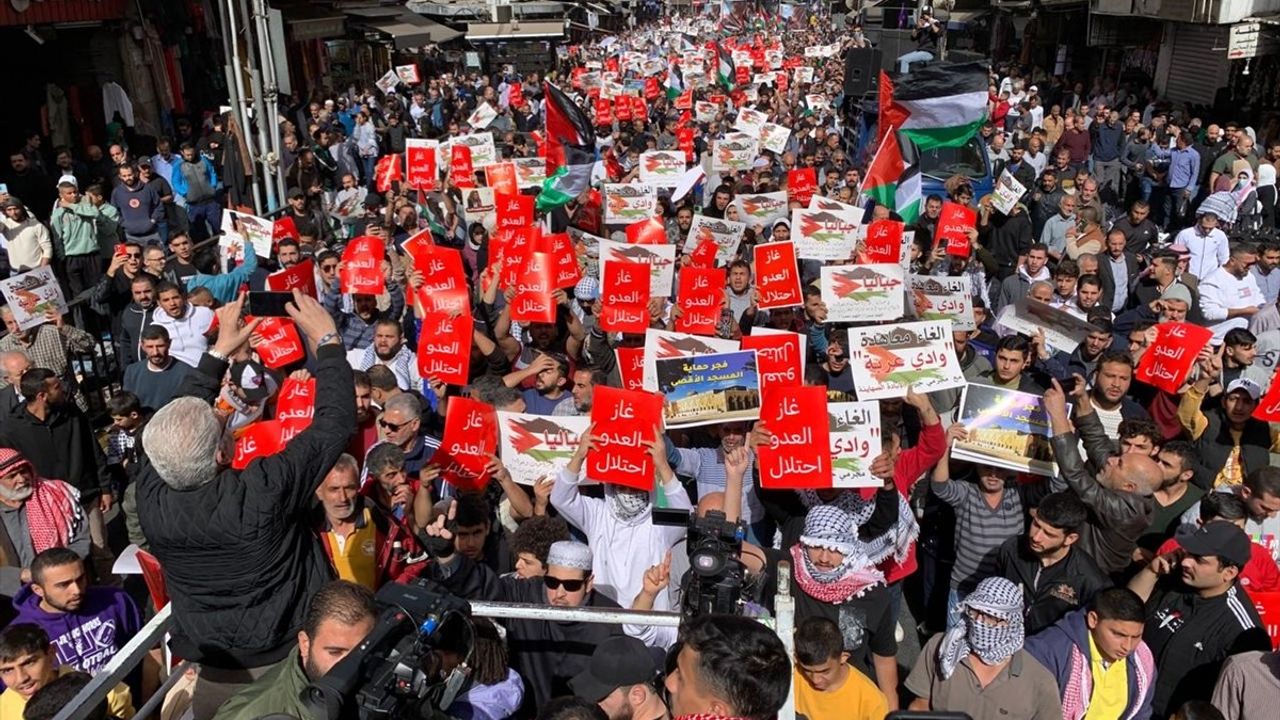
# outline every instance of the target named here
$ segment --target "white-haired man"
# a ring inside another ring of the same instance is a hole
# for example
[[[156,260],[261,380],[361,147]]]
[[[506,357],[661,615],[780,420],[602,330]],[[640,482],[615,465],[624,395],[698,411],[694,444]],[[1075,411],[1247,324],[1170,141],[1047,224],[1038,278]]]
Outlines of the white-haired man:
[[[147,455],[137,480],[138,513],[143,530],[162,565],[174,608],[173,646],[179,655],[202,665],[193,698],[194,718],[207,720],[224,700],[286,656],[295,642],[309,597],[328,580],[327,562],[304,520],[318,484],[340,455],[355,424],[354,382],[333,319],[315,299],[295,291],[288,313],[308,340],[316,360],[315,380],[327,390],[317,396],[313,422],[278,454],[256,459],[240,472],[229,469],[234,450],[209,402],[216,396],[230,358],[244,348],[257,323],[240,324],[243,297],[218,310],[218,340],[203,354],[182,395],[157,412],[142,435]]]

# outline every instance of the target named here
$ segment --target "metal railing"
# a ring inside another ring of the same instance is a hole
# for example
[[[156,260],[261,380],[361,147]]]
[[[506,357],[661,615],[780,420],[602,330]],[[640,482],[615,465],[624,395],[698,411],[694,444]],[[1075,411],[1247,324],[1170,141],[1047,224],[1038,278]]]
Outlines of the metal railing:
[[[172,604],[168,604],[159,611],[92,679],[53,720],[82,720],[162,641],[172,624]],[[474,601],[470,603],[473,616],[500,619],[517,619],[678,627],[684,617],[679,612],[649,611],[588,607],[573,608],[484,601]],[[756,618],[776,633],[786,649],[788,657],[794,657],[794,600],[790,593],[790,563],[781,562],[778,569],[778,587],[775,599],[775,616],[771,618]],[[133,720],[146,720],[163,702],[165,695],[190,666],[185,660],[171,670],[158,690],[134,715]],[[795,720],[793,687],[778,715],[778,720]]]

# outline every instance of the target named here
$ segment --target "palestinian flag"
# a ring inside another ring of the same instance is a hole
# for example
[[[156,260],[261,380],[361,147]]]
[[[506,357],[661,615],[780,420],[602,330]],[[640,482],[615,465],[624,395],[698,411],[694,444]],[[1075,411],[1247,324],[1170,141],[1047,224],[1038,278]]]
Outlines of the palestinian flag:
[[[915,223],[921,214],[922,200],[922,194],[921,179],[918,167],[910,166],[905,169],[897,184],[895,191],[895,211],[907,225]]]
[[[596,155],[596,137],[590,121],[582,110],[554,84],[545,83],[545,112],[546,142],[548,165],[555,163],[555,167],[548,167],[549,173],[536,200],[536,209],[541,212],[564,206],[589,188]]]
[[[918,170],[915,166],[907,166],[903,160],[896,131],[891,127],[884,137],[869,167],[862,188],[862,193],[879,204],[894,210],[906,223],[911,224],[919,217],[921,202],[921,182]]]
[[[717,45],[717,55],[718,59],[717,68],[717,82],[727,90],[731,90],[735,87],[736,71],[730,52],[722,42]]]
[[[976,135],[986,117],[988,101],[988,77],[984,67],[976,63],[953,65],[934,65],[898,78],[893,89],[891,108],[895,112],[900,111],[906,116],[897,129],[921,150],[943,147],[957,147],[963,145]],[[882,104],[881,112],[882,118],[886,113]]]

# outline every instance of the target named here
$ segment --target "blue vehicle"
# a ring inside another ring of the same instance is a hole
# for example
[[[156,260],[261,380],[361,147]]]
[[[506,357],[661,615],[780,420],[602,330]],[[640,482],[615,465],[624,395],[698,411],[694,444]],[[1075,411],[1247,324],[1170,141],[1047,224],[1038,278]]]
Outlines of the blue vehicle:
[[[922,198],[935,194],[946,199],[944,182],[955,174],[968,177],[974,191],[976,200],[992,192],[994,185],[991,163],[979,137],[972,138],[963,146],[952,148],[937,148],[921,153],[912,142],[899,134],[899,138],[904,161],[908,164],[918,164],[921,174]]]

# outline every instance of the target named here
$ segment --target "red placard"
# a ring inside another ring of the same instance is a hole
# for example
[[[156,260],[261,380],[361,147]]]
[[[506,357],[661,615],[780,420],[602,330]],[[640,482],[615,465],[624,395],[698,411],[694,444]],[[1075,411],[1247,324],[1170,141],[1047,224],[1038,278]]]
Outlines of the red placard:
[[[660,245],[667,244],[666,230],[661,219],[656,217],[635,222],[626,226],[626,236],[628,244],[639,244]]]
[[[496,220],[495,228],[499,229],[527,227],[532,224],[534,211],[534,197],[516,194],[494,193]]]
[[[602,284],[600,327],[607,332],[643,333],[648,328],[650,320],[647,306],[650,298],[650,268],[647,264],[622,261],[611,261],[604,265]]]
[[[423,284],[417,288],[417,296],[426,311],[452,313],[469,311],[470,305],[464,267],[460,252],[455,249],[415,242],[412,237],[403,247],[411,258],[415,270],[423,275]]]
[[[470,146],[459,143],[451,144],[450,167],[450,181],[456,188],[475,188],[475,176]]]
[[[1201,349],[1208,345],[1214,333],[1207,328],[1188,323],[1161,323],[1156,326],[1158,339],[1143,354],[1135,374],[1136,379],[1172,394],[1177,394],[1184,383]]]
[[[869,225],[863,253],[859,256],[859,262],[869,264],[899,264],[904,227],[902,222],[891,220],[878,220]]]
[[[810,167],[788,171],[787,185],[788,199],[807,205],[817,189],[816,170]]]
[[[634,391],[639,391],[643,389],[643,371],[644,347],[630,347],[620,346],[615,349],[617,359],[619,375],[623,389]]]
[[[552,297],[554,269],[550,254],[539,252],[529,252],[526,256],[520,277],[515,288],[516,292],[512,302],[511,319],[523,323],[555,323],[556,305]]]
[[[595,102],[596,126],[610,126],[613,122],[613,117],[612,106],[609,100],[605,98],[597,98]]]
[[[740,345],[742,350],[757,350],[757,367],[762,390],[769,387],[798,387],[802,385],[803,375],[802,365],[804,344],[803,338],[799,333],[789,332],[743,335]]]
[[[689,127],[682,127],[676,130],[678,148],[685,153],[687,162],[693,162],[695,157],[694,130]]]
[[[632,96],[631,100],[632,110],[632,118],[638,120],[648,120],[649,107],[645,99],[637,96]]]
[[[392,183],[403,180],[403,170],[400,155],[385,155],[375,163],[375,188],[380,193],[385,193],[392,189]]]
[[[448,384],[465,385],[469,379],[469,374],[473,329],[473,318],[469,312],[455,315],[438,312],[427,312],[422,316],[416,357],[420,376],[441,381]]]
[[[663,397],[653,393],[625,390],[597,385],[593,391],[591,421],[594,427],[593,446],[586,455],[586,474],[589,479],[650,491],[654,484],[654,464],[645,443],[653,440],[656,426],[661,427]]]
[[[757,277],[757,308],[762,309],[770,309],[778,307],[791,307],[803,304],[803,299],[794,245],[788,241],[756,245],[753,249],[754,264]]]
[[[1268,391],[1263,395],[1253,413],[1252,417],[1269,422],[1280,422],[1280,384],[1277,380],[1277,376],[1273,375]],[[1280,543],[1280,537],[1276,540]],[[1280,619],[1279,613],[1276,618]],[[1276,374],[1280,374],[1279,369]]]
[[[273,317],[262,317],[255,333],[259,339],[254,349],[266,367],[276,369],[304,359],[306,355],[305,347],[293,321],[289,318]]]
[[[581,278],[581,273],[573,243],[567,233],[543,234],[536,244],[536,251],[548,254],[552,261],[553,274],[552,281],[552,289],[575,287]]]
[[[760,418],[773,436],[772,443],[757,448],[761,486],[767,489],[794,489],[831,488],[832,475],[826,387],[775,387],[762,388]]]
[[[285,216],[273,222],[272,238],[273,244],[277,243],[281,240],[285,239],[300,240],[300,234],[292,217]]]
[[[490,478],[486,468],[497,447],[497,421],[493,406],[467,397],[453,396],[448,399],[443,437],[440,447],[433,456],[432,463],[441,467],[441,478],[446,482],[464,491],[478,492],[484,490]]]
[[[362,236],[352,239],[343,251],[342,260],[343,265],[340,274],[340,288],[343,293],[349,293],[378,295],[385,291],[385,279],[382,267],[385,255],[384,243],[381,239],[373,236]]]
[[[735,67],[735,80],[737,85],[748,85],[750,82],[750,67],[743,65],[739,65]]]
[[[1269,635],[1273,649],[1280,650],[1280,592],[1254,592],[1250,591],[1249,596],[1253,601],[1264,628]],[[1273,539],[1273,541],[1280,541],[1280,539]]]
[[[437,152],[435,147],[410,146],[405,149],[406,157],[407,173],[406,182],[411,187],[428,192],[437,190],[438,180]]]
[[[615,98],[613,108],[613,115],[616,120],[623,122],[632,120],[632,107],[629,96],[623,95]]]
[[[970,242],[967,231],[976,227],[976,212],[966,206],[948,201],[944,201],[935,232],[935,245],[946,241],[946,254],[961,257],[968,257],[971,251]]]
[[[675,108],[679,110],[691,110],[693,107],[693,91],[690,89],[677,96],[674,102]]]
[[[317,381],[314,377],[302,381],[288,376],[281,385],[276,402],[276,420],[295,434],[308,426],[314,417]]]
[[[234,470],[243,470],[254,460],[276,454],[284,448],[284,442],[281,436],[281,424],[275,420],[267,420],[252,423],[243,429],[236,439],[235,452],[231,465]]]
[[[520,274],[524,266],[527,254],[535,250],[541,238],[541,228],[537,225],[520,228],[508,229],[495,233],[495,237],[500,234],[506,234],[506,239],[501,248],[501,264],[500,287],[505,288],[515,287],[520,278]]]
[[[774,75],[778,93],[784,95],[788,92],[789,86],[789,75],[785,72],[778,72]]]
[[[675,330],[679,332],[715,336],[725,300],[726,271],[723,269],[689,266],[682,269],[679,274],[678,301],[681,313],[675,324]]]
[[[495,203],[499,196],[513,196],[520,197],[517,182],[515,166],[510,162],[500,162],[489,165],[484,169],[487,185],[495,191]],[[530,197],[530,207],[532,207],[532,198]]]
[[[509,106],[513,108],[521,108],[524,104],[524,98],[522,90],[522,84],[518,82],[513,82],[508,85],[509,89],[508,102]]]
[[[650,76],[645,79],[644,98],[649,101],[655,101],[662,93],[657,77]]]
[[[266,279],[267,288],[272,291],[281,292],[288,292],[296,288],[313,297],[317,297],[314,267],[314,261],[308,258],[290,267],[270,275]]]

